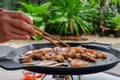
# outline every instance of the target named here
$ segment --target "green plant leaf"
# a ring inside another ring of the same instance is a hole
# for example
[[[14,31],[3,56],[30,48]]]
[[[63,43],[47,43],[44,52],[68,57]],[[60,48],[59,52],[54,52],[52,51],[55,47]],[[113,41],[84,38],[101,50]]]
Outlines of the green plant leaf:
[[[113,23],[115,24],[114,29],[115,30],[120,30],[120,15],[117,15],[116,17],[112,19]]]
[[[79,35],[80,31],[79,33],[79,27],[77,23],[76,24],[75,20],[73,20],[73,24],[75,32],[77,35],[78,37]]]
[[[36,35],[32,37],[35,41],[40,41],[38,40],[42,39],[42,37],[36,34]]]
[[[34,8],[33,11],[35,15],[42,14],[46,13],[45,12],[51,4],[51,2],[46,2],[48,3],[45,3],[39,6]]]
[[[32,12],[33,10],[33,6],[29,4],[27,4],[23,2],[19,2],[19,4],[21,4],[28,12]]]

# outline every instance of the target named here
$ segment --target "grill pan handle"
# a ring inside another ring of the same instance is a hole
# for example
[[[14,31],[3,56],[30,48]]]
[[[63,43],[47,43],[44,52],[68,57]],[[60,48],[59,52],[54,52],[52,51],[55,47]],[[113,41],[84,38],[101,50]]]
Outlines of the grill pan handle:
[[[1,67],[8,70],[15,70],[20,69],[25,66],[23,65],[18,63],[10,59],[1,59],[0,62],[0,67]]]
[[[49,71],[47,69],[47,67],[39,66],[26,66],[16,62],[10,59],[1,59],[0,62],[0,67],[4,68],[2,69],[10,70],[14,70],[23,69],[34,72],[41,73],[45,73],[45,71]]]

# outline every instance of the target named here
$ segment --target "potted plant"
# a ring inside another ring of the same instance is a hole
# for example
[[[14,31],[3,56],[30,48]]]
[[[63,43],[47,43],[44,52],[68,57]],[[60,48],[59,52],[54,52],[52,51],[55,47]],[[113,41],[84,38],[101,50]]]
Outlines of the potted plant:
[[[114,26],[114,33],[115,37],[120,37],[120,15],[117,15],[116,17],[112,19]]]

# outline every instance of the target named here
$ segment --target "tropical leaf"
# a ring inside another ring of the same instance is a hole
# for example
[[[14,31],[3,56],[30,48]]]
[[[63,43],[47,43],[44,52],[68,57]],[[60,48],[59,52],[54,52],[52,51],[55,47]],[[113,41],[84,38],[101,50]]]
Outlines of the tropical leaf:
[[[48,2],[46,3],[45,3],[39,6],[34,8],[33,11],[35,15],[42,14],[44,14],[48,8],[51,4],[52,3]]]
[[[29,12],[33,12],[33,6],[31,4],[27,4],[23,2],[19,2],[19,4],[20,4]]]

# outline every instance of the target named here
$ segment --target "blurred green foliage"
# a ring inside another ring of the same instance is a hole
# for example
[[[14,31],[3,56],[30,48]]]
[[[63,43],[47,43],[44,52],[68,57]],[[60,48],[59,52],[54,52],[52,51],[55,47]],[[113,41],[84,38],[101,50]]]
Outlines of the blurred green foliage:
[[[25,8],[18,8],[21,9],[26,13],[30,16],[31,16],[34,21],[34,24],[41,29],[44,30],[49,33],[57,35],[74,35],[78,36],[82,34],[88,35],[95,34],[101,34],[101,32],[104,33],[100,27],[100,25],[102,25],[106,27],[110,28],[110,30],[114,30],[114,25],[112,18],[114,18],[118,12],[119,7],[118,1],[116,4],[116,2],[112,0],[113,1],[112,5],[110,1],[105,0],[102,3],[102,0],[70,0],[72,1],[66,0],[48,0],[48,2],[44,4],[40,5],[31,3],[20,2],[20,4]],[[40,8],[35,10],[37,11],[32,11],[32,10],[37,7],[39,7]],[[40,7],[41,6],[42,6],[46,7],[41,10]],[[116,6],[117,4],[118,6]],[[109,33],[109,30],[108,31]],[[38,40],[38,37],[37,38]]]
[[[96,34],[96,33],[99,34],[108,32],[109,33],[115,29],[116,24],[117,20],[113,19],[119,16],[117,16],[120,12],[120,0],[21,0],[16,3],[16,8],[14,9],[20,11],[24,12],[32,18],[34,22],[34,26],[35,25],[39,28],[51,34],[58,35],[74,35],[79,36],[83,34],[87,35]],[[111,29],[103,32],[100,26],[102,25],[106,27]],[[33,37],[37,40],[41,39],[41,37],[37,35]],[[0,5],[3,5],[2,2]],[[2,0],[0,0],[0,1],[4,1]]]
[[[19,11],[25,11],[27,15],[29,15],[32,19],[34,21],[34,25],[35,25],[42,30],[45,30],[46,26],[47,12],[46,11],[51,4],[50,2],[45,3],[41,5],[36,4],[34,3],[35,4],[31,3],[33,4],[28,4],[21,2],[18,3],[20,4],[24,7],[23,8],[19,8]],[[33,38],[36,40],[38,40],[42,38],[36,34]]]
[[[112,19],[114,24],[114,30],[120,30],[120,15],[118,15]]]
[[[93,5],[92,5],[87,2],[85,2],[77,0],[70,1],[68,0],[63,1],[61,0],[50,0],[50,1],[44,4],[40,5],[32,4],[31,6],[31,3],[27,4],[22,2],[19,3],[25,8],[19,8],[19,10],[21,10],[25,12],[30,16],[31,16],[35,23],[35,25],[52,34],[63,35],[76,35],[78,36],[82,34],[82,33],[87,34],[92,34],[93,31],[94,33],[94,29],[91,23],[90,24],[87,20],[83,19],[86,17],[87,18],[91,16],[91,17],[95,15],[96,14],[96,10],[98,10],[94,7],[93,9]],[[37,7],[39,7],[40,8],[35,10],[37,11],[32,10],[35,9]],[[43,8],[42,10],[41,6],[45,5],[43,6],[47,8]],[[51,2],[51,5],[47,5],[45,4],[50,4]]]

